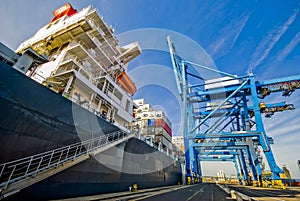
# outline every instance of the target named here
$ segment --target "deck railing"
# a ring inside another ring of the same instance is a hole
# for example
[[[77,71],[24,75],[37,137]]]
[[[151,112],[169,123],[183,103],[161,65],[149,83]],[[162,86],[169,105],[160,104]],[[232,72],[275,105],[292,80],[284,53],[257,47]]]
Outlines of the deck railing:
[[[42,153],[20,159],[2,164],[0,166],[0,192],[6,189],[8,185],[17,182],[36,176],[41,173],[64,164],[69,161],[75,160],[81,156],[92,153],[98,149],[116,141],[120,140],[130,135],[134,135],[135,134],[130,134],[120,130],[115,132],[84,141]]]

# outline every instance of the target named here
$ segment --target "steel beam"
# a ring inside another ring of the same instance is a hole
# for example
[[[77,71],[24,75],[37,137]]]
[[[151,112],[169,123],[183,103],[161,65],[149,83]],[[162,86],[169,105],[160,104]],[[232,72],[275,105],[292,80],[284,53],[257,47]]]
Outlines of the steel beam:
[[[285,77],[274,79],[262,81],[260,81],[256,83],[256,87],[265,86],[277,84],[285,82],[296,81],[300,82],[300,75],[294,75],[296,76],[291,76]]]
[[[264,112],[258,100],[272,92],[284,91],[283,95],[288,96],[296,89],[300,88],[300,75],[264,81],[256,82],[252,73],[240,77],[205,66],[181,59],[176,53],[175,49],[170,37],[167,37],[174,73],[176,79],[178,91],[182,98],[184,107],[183,117],[184,119],[184,135],[186,150],[186,164],[188,175],[194,175],[191,173],[201,174],[201,161],[206,160],[229,160],[234,162],[237,173],[240,179],[249,179],[250,171],[256,181],[262,173],[260,166],[260,162],[254,148],[254,144],[261,147],[264,152],[272,173],[274,179],[279,179],[279,175],[282,171],[277,165],[270,146],[271,142],[270,138],[266,134],[261,115]],[[226,81],[238,80],[239,84],[236,82],[228,82],[234,84],[229,84],[222,87],[223,78],[209,83],[215,86],[205,90],[205,78],[188,71],[189,65],[223,75],[231,77]],[[227,97],[218,99],[221,103],[216,106],[212,110],[208,110],[204,104],[210,101],[212,96],[219,97],[220,93]],[[285,107],[287,103],[277,103],[271,104],[265,103],[266,108]],[[193,80],[199,79],[199,83],[192,85],[188,82],[191,75]],[[228,101],[234,105],[230,108],[223,108]],[[276,84],[282,85],[286,88],[280,88]],[[253,140],[258,138],[258,142]],[[193,110],[197,107],[197,111]]]
[[[229,96],[223,101],[208,115],[195,127],[190,131],[192,133],[200,126],[210,117],[220,108],[229,100],[241,89],[247,84],[248,80],[245,81]]]

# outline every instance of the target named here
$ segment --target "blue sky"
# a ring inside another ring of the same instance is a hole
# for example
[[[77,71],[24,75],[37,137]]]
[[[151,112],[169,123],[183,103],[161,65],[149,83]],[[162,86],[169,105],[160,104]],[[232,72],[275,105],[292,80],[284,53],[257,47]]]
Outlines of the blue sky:
[[[156,28],[156,33],[164,29],[164,35],[169,31],[184,35],[191,44],[185,46],[179,41],[175,44],[177,48],[185,57],[189,57],[194,49],[194,53],[201,52],[206,56],[200,58],[200,62],[215,66],[219,69],[233,74],[244,75],[249,71],[253,71],[257,80],[270,79],[285,76],[300,74],[300,10],[300,2],[295,0],[284,1],[274,0],[257,1],[201,0],[188,1],[180,0],[176,1],[172,0],[98,0],[74,1],[69,2],[78,10],[91,4],[96,7],[106,22],[112,25],[118,35],[138,29]],[[0,40],[13,49],[17,48],[20,43],[32,35],[42,26],[48,23],[52,18],[52,11],[68,1],[36,0],[3,0],[0,9],[0,24],[2,28],[0,34]],[[296,105],[296,110],[276,114],[270,119],[265,119],[265,126],[269,136],[273,136],[275,143],[273,150],[279,166],[286,165],[294,177],[300,178],[299,170],[295,162],[300,159],[299,149],[300,141],[300,119],[299,115],[300,107],[300,92],[296,91],[290,98],[283,99],[279,93],[267,98],[265,102],[275,102],[285,100]],[[164,83],[167,79],[169,85],[175,87],[173,75],[166,76],[159,73],[161,68],[171,68],[169,56],[166,52],[167,48],[165,38],[159,38],[156,43],[151,41],[152,46],[148,48],[142,44],[143,54],[129,65],[129,71],[140,68],[146,69],[145,74],[139,77],[143,80],[143,76],[155,76]],[[163,87],[147,83],[137,91],[135,98],[144,98],[153,105],[159,105],[165,110],[173,124],[173,132],[176,136],[180,126],[178,109],[179,104],[173,92]],[[161,66],[155,69],[148,66],[153,64]],[[146,40],[153,36],[147,35]],[[120,43],[128,42],[121,39]]]

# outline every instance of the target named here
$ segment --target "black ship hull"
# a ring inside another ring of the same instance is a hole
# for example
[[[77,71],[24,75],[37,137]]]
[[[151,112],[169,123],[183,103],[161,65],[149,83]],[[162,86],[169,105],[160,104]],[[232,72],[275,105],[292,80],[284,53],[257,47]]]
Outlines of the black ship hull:
[[[110,133],[120,129],[101,118],[73,103],[66,98],[37,83],[8,65],[0,62],[0,109],[1,113],[0,118],[0,163],[3,163],[50,150],[101,135]],[[138,184],[139,188],[144,188],[176,184],[181,181],[181,166],[178,161],[174,161],[165,154],[161,153],[149,157],[145,157],[143,162],[139,157],[135,159],[135,154],[142,154],[157,153],[157,150],[144,142],[133,138],[120,144],[87,160],[34,185],[30,186],[10,198],[17,200],[21,199],[42,200],[97,194],[127,190],[134,183]],[[154,167],[143,167],[152,163]],[[159,168],[155,167],[155,164],[159,164]],[[134,168],[134,172],[127,171]]]

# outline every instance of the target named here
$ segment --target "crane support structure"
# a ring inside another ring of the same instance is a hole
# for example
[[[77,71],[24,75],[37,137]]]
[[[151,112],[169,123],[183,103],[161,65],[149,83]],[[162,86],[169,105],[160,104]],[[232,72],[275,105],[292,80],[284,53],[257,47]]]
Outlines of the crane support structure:
[[[173,68],[174,75],[176,79],[178,92],[181,97],[183,104],[183,132],[185,148],[186,166],[186,173],[187,178],[202,177],[201,161],[231,161],[234,163],[238,177],[243,183],[253,180],[259,182],[265,168],[265,164],[261,153],[264,154],[271,172],[274,180],[280,180],[279,174],[283,172],[276,163],[271,147],[273,143],[273,139],[267,135],[264,126],[262,116],[268,117],[272,117],[275,112],[280,112],[295,109],[294,105],[285,102],[275,103],[267,103],[259,101],[272,93],[281,93],[283,97],[290,96],[295,90],[300,88],[300,75],[263,81],[256,81],[254,76],[251,72],[244,76],[239,76],[220,71],[214,68],[191,62],[183,59],[177,54],[173,43],[169,35],[167,41]],[[201,74],[207,75],[207,71],[210,73],[209,80]]]

